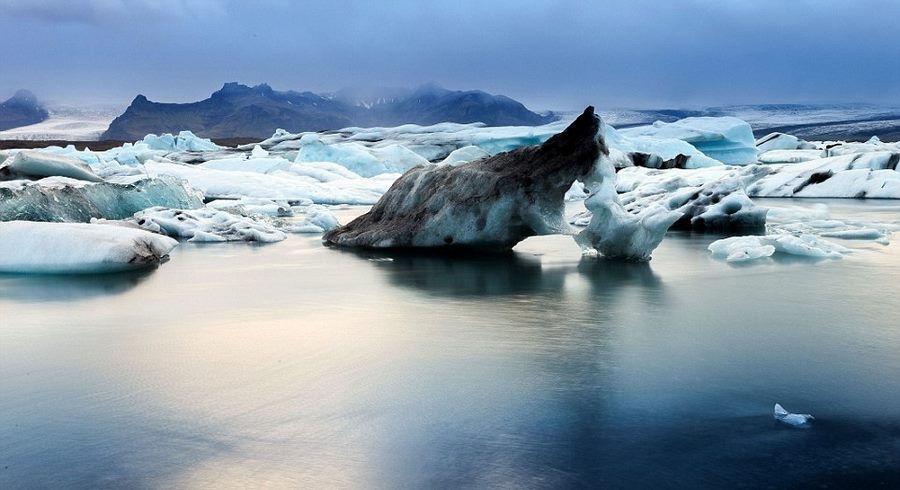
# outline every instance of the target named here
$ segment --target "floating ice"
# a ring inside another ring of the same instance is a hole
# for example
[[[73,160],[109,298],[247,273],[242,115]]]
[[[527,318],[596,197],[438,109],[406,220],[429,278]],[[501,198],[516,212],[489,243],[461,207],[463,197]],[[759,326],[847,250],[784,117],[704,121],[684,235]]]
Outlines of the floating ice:
[[[93,218],[124,219],[143,209],[155,206],[186,208],[197,208],[203,205],[203,195],[185,182],[175,178],[163,176],[159,178],[141,179],[129,184],[120,184],[108,182],[93,183],[61,177],[51,177],[35,181],[13,181],[0,183],[0,221],[23,220],[40,221],[88,222]]]
[[[355,173],[365,177],[370,177],[387,173],[401,173],[415,166],[428,164],[427,160],[402,145],[393,144],[378,148],[368,148],[356,142],[351,142],[328,144],[324,143],[318,135],[309,133],[303,136],[300,140],[301,145],[294,162],[332,162],[343,166]]]
[[[640,261],[649,260],[651,253],[660,243],[669,227],[683,215],[679,212],[671,211],[658,204],[651,204],[636,213],[630,213],[622,207],[615,189],[616,175],[612,163],[602,155],[595,165],[594,173],[584,186],[593,190],[585,205],[592,215],[587,227],[576,236],[576,240],[584,251],[597,251],[609,258]]]
[[[806,426],[816,418],[809,414],[798,414],[790,413],[783,408],[780,404],[776,403],[773,412],[775,420],[796,427]]]
[[[486,151],[478,146],[470,145],[452,151],[447,157],[440,162],[440,164],[447,165],[456,165],[489,157],[491,155]]]
[[[782,163],[786,164],[797,163],[819,159],[825,156],[823,150],[813,149],[802,149],[798,150],[772,150],[761,154],[758,159],[760,163],[771,164],[777,164]]]
[[[0,222],[0,272],[13,273],[42,273],[46,274],[103,273],[140,269],[158,264],[165,260],[168,254],[178,243],[173,239],[146,231],[122,226],[72,223],[53,223],[22,221]]]
[[[141,142],[145,144],[152,150],[175,151],[191,151],[193,152],[216,151],[224,148],[207,139],[198,137],[190,131],[181,131],[177,136],[167,133],[159,136],[152,134],[145,136]]]
[[[542,146],[522,148],[481,160],[460,165],[426,165],[411,169],[400,178],[369,212],[324,236],[326,242],[337,246],[380,248],[428,247],[454,248],[467,247],[507,250],[528,236],[569,232],[569,228],[564,219],[564,195],[574,181],[588,176],[600,155],[606,151],[600,131],[601,123],[590,107],[563,132],[549,139]]]
[[[657,122],[650,126],[642,126],[619,130],[621,134],[629,138],[646,137],[653,139],[675,139],[687,142],[707,156],[726,164],[744,165],[755,162],[758,154],[754,137],[750,125],[744,121],[733,117],[690,117],[670,123]]]
[[[708,246],[708,250],[716,257],[723,258],[729,262],[741,262],[763,258],[778,253],[816,258],[840,258],[851,251],[847,248],[822,239],[810,234],[796,236],[789,234],[772,234],[763,236],[743,236],[727,238],[715,241]]]
[[[243,216],[254,215],[260,215],[272,217],[286,217],[293,216],[293,212],[290,204],[286,201],[278,201],[266,199],[245,197],[238,199],[218,199],[207,203],[207,207],[236,214]]]
[[[294,208],[295,219],[284,224],[280,228],[284,231],[294,233],[311,233],[315,234],[328,232],[340,226],[340,224],[335,216],[329,209],[324,206],[313,204]]]
[[[36,178],[58,176],[91,182],[102,182],[103,179],[96,175],[89,166],[78,159],[41,151],[20,151],[0,165],[0,180],[5,176],[13,178],[21,177]]]
[[[178,238],[187,238],[191,241],[211,242],[220,241],[239,241],[276,242],[286,239],[285,234],[269,225],[246,217],[237,216],[227,212],[208,208],[189,210],[172,209],[160,207],[153,207],[134,214],[132,221],[142,228],[154,232]]]
[[[329,182],[320,182],[313,178],[280,172],[272,175],[254,172],[219,170],[195,166],[156,161],[149,161],[143,166],[150,176],[168,175],[186,180],[194,187],[202,191],[207,198],[222,198],[235,199],[243,197],[250,197],[291,201],[310,201],[322,204],[374,204],[392,183],[396,175],[389,174],[369,179],[342,179]]]
[[[760,153],[769,152],[775,150],[791,150],[814,149],[815,145],[805,141],[795,136],[778,132],[774,132],[756,140],[756,146]]]

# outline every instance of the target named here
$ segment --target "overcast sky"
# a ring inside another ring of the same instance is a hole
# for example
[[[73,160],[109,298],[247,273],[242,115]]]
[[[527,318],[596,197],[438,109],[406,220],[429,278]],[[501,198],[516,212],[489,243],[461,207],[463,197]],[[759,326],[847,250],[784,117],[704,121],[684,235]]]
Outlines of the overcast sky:
[[[0,0],[0,100],[22,87],[33,90],[40,98],[57,103],[129,102],[139,92],[152,100],[177,102],[203,99],[227,80],[251,84],[266,82],[278,89],[331,91],[344,87],[386,86],[409,87],[431,81],[453,89],[480,89],[517,98],[533,109],[575,109],[590,103],[605,107],[689,107],[741,103],[870,102],[900,106],[900,0],[597,0],[593,1],[511,0],[395,0],[373,1],[337,0]]]

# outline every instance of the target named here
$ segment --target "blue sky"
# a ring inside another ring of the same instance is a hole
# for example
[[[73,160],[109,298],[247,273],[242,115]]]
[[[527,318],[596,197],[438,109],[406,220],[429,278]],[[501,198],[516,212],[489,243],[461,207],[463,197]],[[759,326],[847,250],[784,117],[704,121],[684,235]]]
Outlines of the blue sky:
[[[277,89],[332,91],[343,87],[412,86],[431,81],[457,89],[477,88],[518,98],[534,109],[574,109],[590,103],[605,107],[687,107],[747,103],[868,102],[900,106],[900,0],[737,0],[457,1],[257,0],[0,0],[0,98],[8,97],[18,88],[30,88],[42,98],[59,103],[129,102],[138,92],[158,101],[186,101],[204,98],[226,81],[267,82]]]

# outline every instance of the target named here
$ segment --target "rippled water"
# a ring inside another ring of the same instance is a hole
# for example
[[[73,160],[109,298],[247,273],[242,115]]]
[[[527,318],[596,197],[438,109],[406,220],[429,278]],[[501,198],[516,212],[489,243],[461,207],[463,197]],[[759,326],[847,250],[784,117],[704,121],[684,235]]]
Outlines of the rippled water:
[[[569,237],[527,239],[511,256],[476,259],[356,254],[323,248],[317,238],[298,236],[272,246],[182,244],[167,264],[152,273],[91,278],[0,276],[0,488],[426,488],[495,487],[518,488],[742,488],[831,485],[835,487],[898,487],[900,477],[900,245],[852,244],[864,250],[838,261],[781,260],[739,268],[708,257],[709,236],[672,233],[648,264],[623,264],[582,257]],[[834,216],[900,218],[900,203],[830,202]],[[775,402],[818,418],[809,430],[777,426],[770,413]]]

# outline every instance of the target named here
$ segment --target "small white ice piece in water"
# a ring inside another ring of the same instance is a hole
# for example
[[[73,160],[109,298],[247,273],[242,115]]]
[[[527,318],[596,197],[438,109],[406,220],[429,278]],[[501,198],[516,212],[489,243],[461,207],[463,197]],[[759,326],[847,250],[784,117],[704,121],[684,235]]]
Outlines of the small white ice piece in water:
[[[793,426],[798,427],[807,426],[811,420],[815,420],[813,416],[809,414],[798,414],[790,413],[783,408],[780,404],[776,403],[774,406],[774,418],[778,421]]]

